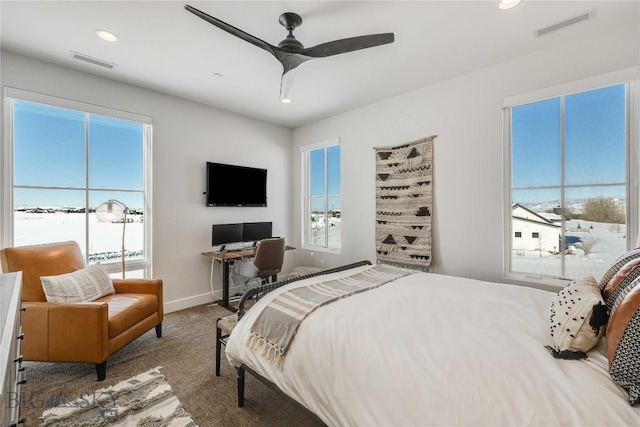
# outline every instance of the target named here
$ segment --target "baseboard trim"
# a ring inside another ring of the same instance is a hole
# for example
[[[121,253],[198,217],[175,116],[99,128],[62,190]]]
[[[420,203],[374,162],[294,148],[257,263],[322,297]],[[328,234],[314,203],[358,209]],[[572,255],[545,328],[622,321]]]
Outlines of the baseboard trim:
[[[216,290],[212,296],[211,292],[175,300],[164,303],[164,313],[168,313],[194,307],[199,305],[208,304],[222,299],[222,290]],[[230,299],[232,299],[236,293],[240,293],[244,291],[244,285],[239,285],[237,286],[230,286],[229,293]]]
[[[217,296],[215,298],[209,291],[209,293],[198,295],[166,302],[164,304],[164,313],[169,313],[193,307],[200,305],[207,304],[219,299]]]

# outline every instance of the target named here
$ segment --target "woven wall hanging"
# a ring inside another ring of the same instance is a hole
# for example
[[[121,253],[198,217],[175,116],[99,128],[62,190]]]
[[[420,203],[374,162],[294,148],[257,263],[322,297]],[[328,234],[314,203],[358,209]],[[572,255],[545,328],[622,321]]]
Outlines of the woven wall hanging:
[[[376,165],[376,247],[378,263],[386,263],[415,268],[418,267],[426,270],[431,261],[432,168],[432,143],[437,134],[426,138],[393,147],[375,147]]]

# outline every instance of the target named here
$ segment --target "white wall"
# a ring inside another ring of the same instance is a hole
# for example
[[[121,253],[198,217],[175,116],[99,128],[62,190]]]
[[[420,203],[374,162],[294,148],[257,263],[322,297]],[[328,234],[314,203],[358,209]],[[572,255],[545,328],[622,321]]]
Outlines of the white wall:
[[[399,144],[434,134],[438,135],[434,142],[433,261],[431,271],[447,274],[503,282],[503,181],[502,98],[640,64],[637,26],[631,29],[618,29],[591,39],[577,40],[507,62],[304,126],[294,129],[294,174],[300,175],[299,146],[341,137],[343,166],[342,173],[342,256],[316,252],[312,256],[298,251],[299,262],[317,266],[322,259],[328,267],[364,259],[375,261],[374,232],[375,228],[374,155],[373,147]],[[300,238],[300,217],[294,215],[296,239]],[[299,202],[300,189],[297,184],[294,192],[296,207]]]
[[[2,51],[0,82],[2,86],[9,86],[147,115],[153,117],[153,276],[164,279],[164,297],[167,312],[209,302],[214,299],[210,291],[210,261],[200,254],[211,250],[211,225],[215,223],[265,221],[272,221],[274,234],[288,237],[290,233],[291,213],[291,129],[267,123],[163,94]],[[221,208],[205,207],[205,161],[215,161],[264,168],[268,168],[268,208]],[[221,269],[216,268],[214,274],[216,291],[221,289]]]
[[[501,108],[502,98],[639,64],[638,28],[603,34],[591,40],[578,40],[330,118],[292,130],[154,92],[2,51],[0,84],[149,115],[154,121],[153,173],[154,179],[154,229],[153,234],[154,276],[164,279],[166,310],[172,311],[213,300],[209,290],[210,261],[199,254],[210,249],[210,227],[213,222],[274,221],[274,234],[286,236],[289,244],[300,246],[300,175],[299,146],[340,137],[342,144],[342,212],[343,250],[340,256],[298,249],[286,255],[285,271],[293,265],[324,265],[328,267],[363,259],[375,260],[374,235],[374,147],[398,144],[433,134],[438,134],[434,144],[433,262],[431,271],[486,280],[503,281],[503,158]],[[204,207],[205,165],[208,160],[269,168],[269,208],[208,208]],[[220,289],[220,268],[214,274],[216,290]]]

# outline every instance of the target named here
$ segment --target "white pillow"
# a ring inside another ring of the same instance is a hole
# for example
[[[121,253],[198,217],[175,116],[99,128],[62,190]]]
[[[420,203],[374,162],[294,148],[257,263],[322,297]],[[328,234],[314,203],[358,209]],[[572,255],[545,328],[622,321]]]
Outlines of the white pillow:
[[[74,302],[93,301],[104,296],[116,293],[112,281],[104,267],[98,263],[74,272],[55,276],[42,276],[41,280],[45,296],[48,302]]]
[[[550,326],[550,332],[554,342],[554,347],[546,346],[555,358],[572,359],[587,358],[586,352],[596,346],[604,333],[608,319],[606,307],[597,282],[594,278],[590,276],[572,282],[558,293],[551,305]]]

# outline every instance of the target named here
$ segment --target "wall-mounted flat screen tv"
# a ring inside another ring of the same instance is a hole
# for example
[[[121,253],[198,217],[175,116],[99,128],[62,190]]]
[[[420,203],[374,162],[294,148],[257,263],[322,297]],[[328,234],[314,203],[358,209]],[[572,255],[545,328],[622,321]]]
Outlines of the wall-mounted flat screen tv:
[[[207,162],[206,167],[206,175],[207,181],[206,202],[207,206],[230,206],[263,207],[267,207],[267,169],[258,168],[211,162]]]

